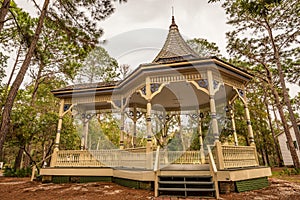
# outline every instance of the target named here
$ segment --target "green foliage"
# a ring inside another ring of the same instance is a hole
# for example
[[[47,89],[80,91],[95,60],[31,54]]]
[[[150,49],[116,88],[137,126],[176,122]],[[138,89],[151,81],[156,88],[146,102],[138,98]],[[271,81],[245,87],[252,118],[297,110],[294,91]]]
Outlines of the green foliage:
[[[7,68],[7,62],[9,57],[4,55],[0,50],[0,83],[2,83],[2,81],[5,76],[5,68]]]
[[[201,57],[208,57],[215,56],[219,57],[221,56],[220,51],[217,45],[213,42],[209,42],[205,39],[199,38],[195,38],[191,40],[187,40],[187,44]]]
[[[300,53],[299,46],[299,40],[300,34],[298,28],[300,24],[299,20],[300,4],[299,0],[289,0],[285,1],[275,0],[261,0],[257,1],[241,0],[238,1],[225,1],[223,5],[229,17],[228,23],[234,27],[233,31],[227,33],[228,44],[227,48],[230,54],[235,57],[251,63],[253,67],[260,65],[269,68],[276,75],[277,73],[278,58],[275,58],[276,51],[275,53],[274,46],[279,53],[280,61],[286,77],[295,83],[300,80],[297,71],[299,71],[299,57]],[[258,73],[267,73],[264,68]]]
[[[96,116],[89,120],[88,125],[89,129],[87,141],[87,147],[89,150],[110,149],[114,149],[117,147],[119,147],[120,135],[119,121],[111,114],[107,113],[102,115],[100,120],[100,115]],[[81,116],[77,115],[74,120],[75,125],[77,129],[76,130],[77,138],[81,138],[83,131],[83,125],[82,121]],[[63,127],[62,131],[65,128]],[[74,148],[69,148],[72,149]]]
[[[28,55],[31,59],[31,66],[29,76],[33,79],[26,87],[18,91],[17,98],[13,97],[14,107],[11,110],[10,105],[5,107],[9,112],[11,124],[8,131],[4,131],[11,133],[5,145],[11,150],[10,154],[17,153],[19,149],[24,149],[31,161],[38,162],[44,157],[51,153],[53,147],[57,126],[59,101],[51,94],[51,90],[56,89],[65,85],[67,80],[73,79],[78,70],[82,66],[82,62],[88,54],[98,43],[102,30],[97,23],[112,14],[114,10],[113,4],[113,0],[71,1],[54,1],[47,11],[47,15],[43,23],[41,34],[37,34],[36,30],[37,24],[39,18],[32,17],[26,12],[19,8],[17,4],[13,2],[11,3],[4,29],[0,31],[0,48],[3,49],[3,54],[7,52],[12,53],[17,47],[20,48],[20,56],[19,60],[22,60],[33,40],[34,36],[40,36],[32,55]],[[71,115],[64,118],[63,130],[61,136],[61,148],[74,149],[79,148],[80,140],[73,125],[73,121]],[[7,58],[1,55],[0,58],[0,81],[3,77],[3,71]],[[26,62],[20,73],[19,80],[23,80],[30,62]],[[5,102],[6,94],[1,87],[1,102]],[[20,85],[17,83],[11,93],[14,97]],[[20,66],[16,60],[16,70]],[[126,2],[126,0],[121,0],[118,2]],[[5,134],[0,136],[5,138]]]
[[[114,58],[110,57],[108,53],[104,48],[100,47],[96,47],[88,56],[85,60],[83,66],[79,71],[76,78],[79,83],[90,83],[103,82],[107,82],[115,80],[120,74],[117,71],[118,67],[118,63],[117,62]]]
[[[30,177],[32,173],[32,171],[30,167],[20,169],[16,170],[15,170],[11,168],[8,167],[4,168],[3,176],[4,175],[6,177]]]
[[[53,146],[57,130],[59,100],[52,95],[51,90],[62,86],[63,82],[53,79],[45,79],[40,85],[37,91],[36,101],[34,105],[31,104],[32,93],[34,89],[34,85],[28,85],[24,90],[19,90],[11,117],[11,127],[10,129],[11,133],[8,137],[6,144],[6,146],[12,150],[15,149],[13,152],[17,155],[19,148],[28,148],[33,150],[28,152],[27,156],[30,156],[32,161],[39,163],[42,159],[44,157],[48,156],[52,151]],[[70,115],[66,115],[63,120],[63,129],[61,135],[61,149],[79,149],[80,144],[80,140],[76,132]]]
[[[300,169],[298,168],[287,168],[283,169],[280,173],[280,175],[289,175],[287,176],[295,175],[299,175],[300,173]]]
[[[110,145],[119,146],[120,136],[120,129],[119,122],[110,114],[105,114],[105,120],[100,123],[101,130],[101,134],[99,140],[100,141],[105,142],[101,144],[104,145],[101,149],[105,148],[105,146]]]
[[[282,106],[287,106],[289,113],[288,119],[295,122],[288,95],[284,84],[288,81],[295,83],[299,81],[300,35],[299,29],[300,23],[299,19],[300,7],[300,2],[297,0],[288,0],[284,1],[278,0],[260,0],[256,1],[248,0],[242,0],[234,1],[226,0],[221,1],[228,17],[227,23],[234,28],[226,34],[228,42],[227,49],[233,59],[231,61],[237,65],[244,68],[254,74],[258,79],[250,85],[250,90],[247,95],[252,118],[251,120],[255,136],[256,144],[259,153],[264,164],[272,164],[274,155],[274,140],[271,135],[270,126],[268,123],[268,114],[265,112],[266,108],[264,104],[274,103],[274,98],[270,94],[269,89],[272,89],[272,94],[277,102],[275,106],[280,110],[282,119],[285,120],[282,110]],[[237,126],[242,125],[237,119]],[[208,2],[216,2],[219,0],[212,0]],[[295,152],[292,157],[296,157]],[[244,129],[242,132],[248,132]],[[265,163],[268,159],[269,163]],[[247,143],[247,138],[245,137]]]

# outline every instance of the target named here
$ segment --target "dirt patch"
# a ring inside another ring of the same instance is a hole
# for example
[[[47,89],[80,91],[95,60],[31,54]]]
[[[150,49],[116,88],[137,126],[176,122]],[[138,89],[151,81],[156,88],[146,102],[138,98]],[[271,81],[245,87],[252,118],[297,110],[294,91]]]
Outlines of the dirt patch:
[[[233,193],[225,195],[221,195],[222,199],[239,200],[243,199],[244,200],[299,200],[300,198],[300,185],[299,183],[291,182],[286,180],[282,180],[277,178],[269,178],[269,180],[270,186],[266,188],[259,190],[250,191],[241,193]]]
[[[112,200],[120,199],[133,200],[140,200],[153,199],[153,192],[145,190],[138,190],[130,188],[120,186],[113,183],[97,183],[75,184],[43,184],[39,182],[30,182],[28,178],[23,179],[15,178],[10,178],[0,177],[0,188],[1,200],[22,200],[37,199],[50,200],[54,199],[75,200],[82,200],[80,199],[89,200],[99,199]]]
[[[103,182],[80,184],[43,184],[39,182],[30,182],[28,178],[14,178],[0,177],[0,192],[1,200],[28,200],[37,199],[50,200],[54,199],[73,200],[92,200],[96,199],[115,200],[148,200],[167,200],[184,199],[186,198],[162,197],[154,198],[154,194],[153,191],[144,190],[140,190],[125,187],[112,183]],[[224,195],[220,195],[221,199],[228,200],[279,200],[296,200],[300,199],[300,184],[276,178],[269,178],[270,186],[264,189],[240,193],[233,193]],[[194,198],[187,198],[190,199],[201,199],[196,197]]]

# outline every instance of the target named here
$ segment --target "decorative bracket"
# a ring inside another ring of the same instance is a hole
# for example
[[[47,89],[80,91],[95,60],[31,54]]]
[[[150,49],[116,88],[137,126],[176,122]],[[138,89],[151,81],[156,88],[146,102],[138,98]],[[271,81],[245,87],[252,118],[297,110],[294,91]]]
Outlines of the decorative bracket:
[[[146,87],[146,85],[144,86],[139,90],[138,91],[143,98],[147,100],[152,99],[158,94],[159,94],[166,85],[170,83],[161,83],[163,84],[155,83],[151,83],[150,86],[150,90],[151,94],[147,94]]]
[[[244,90],[240,89],[238,89],[234,87],[233,89],[234,89],[239,97],[243,102],[245,105],[247,104],[246,99],[246,92]]]
[[[201,79],[199,80],[195,80],[191,81],[187,80],[187,82],[193,84],[197,89],[202,91],[207,94],[209,94],[208,87],[208,80],[206,79]]]

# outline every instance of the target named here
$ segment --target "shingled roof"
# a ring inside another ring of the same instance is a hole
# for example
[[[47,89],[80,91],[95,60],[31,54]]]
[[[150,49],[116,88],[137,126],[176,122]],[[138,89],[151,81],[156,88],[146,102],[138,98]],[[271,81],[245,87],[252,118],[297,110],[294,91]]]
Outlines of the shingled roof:
[[[156,57],[152,62],[152,63],[157,64],[174,63],[172,62],[182,61],[199,58],[199,57],[188,45],[183,38],[180,33],[177,25],[176,25],[174,16],[172,16],[172,23],[170,26],[168,35],[165,43],[163,47],[159,53]]]

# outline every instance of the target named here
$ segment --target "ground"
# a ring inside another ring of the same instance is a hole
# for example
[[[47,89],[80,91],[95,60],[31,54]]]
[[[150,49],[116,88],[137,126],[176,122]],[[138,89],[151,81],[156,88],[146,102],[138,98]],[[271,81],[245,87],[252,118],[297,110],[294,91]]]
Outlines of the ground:
[[[146,199],[155,200],[172,200],[185,199],[185,198],[163,197],[153,198],[153,191],[142,190],[138,190],[117,185],[113,183],[102,182],[100,183],[74,184],[43,184],[39,182],[30,182],[29,178],[16,178],[0,177],[0,192],[1,200],[28,200],[37,199],[50,200],[54,199],[71,200],[92,200],[96,199],[115,200],[148,200]],[[277,176],[269,178],[270,186],[264,189],[240,193],[222,194],[220,195],[220,199],[227,200],[269,200],[275,199],[286,200],[296,200],[300,199],[300,175],[295,175],[291,176]],[[186,198],[188,199],[200,199],[198,198]]]

